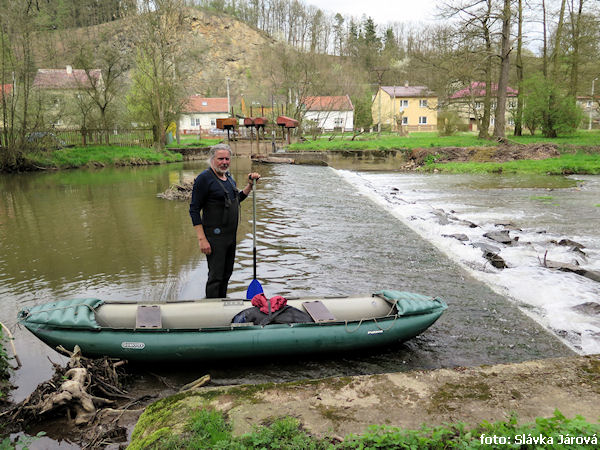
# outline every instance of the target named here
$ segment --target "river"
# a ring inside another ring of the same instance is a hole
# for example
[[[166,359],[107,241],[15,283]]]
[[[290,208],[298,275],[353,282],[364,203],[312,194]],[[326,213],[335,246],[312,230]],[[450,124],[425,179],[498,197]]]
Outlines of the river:
[[[422,335],[401,345],[357,354],[260,361],[238,361],[200,366],[139,368],[141,374],[153,372],[177,387],[209,372],[214,384],[251,383],[519,361],[598,351],[598,316],[574,311],[573,306],[598,300],[598,284],[577,275],[554,273],[535,264],[547,241],[564,236],[585,244],[587,257],[576,256],[591,269],[597,269],[599,203],[600,177],[527,177],[406,174],[392,171],[337,170],[330,167],[283,165],[255,165],[245,158],[232,163],[232,174],[241,181],[251,169],[263,173],[257,194],[258,278],[268,296],[358,294],[386,288],[411,291],[443,297],[450,307],[439,321]],[[24,367],[14,373],[13,401],[24,399],[38,383],[50,377],[51,362],[65,360],[15,323],[19,309],[59,298],[90,297],[163,301],[203,297],[207,263],[198,249],[185,202],[163,200],[156,195],[184,177],[191,177],[206,166],[201,161],[160,166],[5,175],[0,178],[0,320],[13,330]],[[471,243],[483,238],[477,235],[509,219],[521,228],[521,245],[500,251],[511,267],[500,271],[486,265],[479,250],[442,234],[468,233]],[[242,297],[252,277],[252,201],[242,202],[238,252],[228,295]],[[479,229],[439,224],[434,209],[443,209],[480,225]],[[552,258],[573,257],[566,249],[550,245]],[[159,390],[161,385],[150,381],[150,388]]]

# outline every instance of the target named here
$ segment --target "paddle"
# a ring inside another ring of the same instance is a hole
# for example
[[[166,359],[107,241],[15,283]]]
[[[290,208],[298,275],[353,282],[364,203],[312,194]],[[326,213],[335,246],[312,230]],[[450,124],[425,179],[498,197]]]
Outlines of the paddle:
[[[252,192],[253,198],[253,279],[248,288],[246,295],[246,299],[252,299],[256,295],[264,292],[262,287],[260,283],[257,279],[256,270],[257,263],[256,234],[256,201],[255,190],[256,180],[254,179],[252,180],[253,186]]]

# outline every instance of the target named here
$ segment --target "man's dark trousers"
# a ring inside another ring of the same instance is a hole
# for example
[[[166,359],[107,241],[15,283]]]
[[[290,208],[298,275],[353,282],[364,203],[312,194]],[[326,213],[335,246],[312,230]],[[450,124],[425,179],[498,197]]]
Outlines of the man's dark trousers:
[[[208,278],[206,286],[206,298],[225,298],[229,280],[232,274],[235,259],[236,243],[235,235],[230,236],[224,236],[212,237],[208,240],[211,246],[211,254],[207,255],[208,269]]]

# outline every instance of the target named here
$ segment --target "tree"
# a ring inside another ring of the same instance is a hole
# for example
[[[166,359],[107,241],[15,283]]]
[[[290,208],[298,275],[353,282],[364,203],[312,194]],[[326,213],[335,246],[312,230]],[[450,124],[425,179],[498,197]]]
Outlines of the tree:
[[[36,72],[33,53],[33,36],[39,11],[35,0],[0,0],[0,8],[3,12],[0,16],[0,84],[2,91],[0,98],[1,117],[2,125],[0,145],[0,166],[17,168],[26,149],[27,145],[26,136],[37,124],[39,117],[39,110],[32,87]]]
[[[525,97],[524,120],[529,129],[533,134],[539,125],[545,137],[554,138],[561,134],[568,134],[574,132],[580,124],[583,117],[582,111],[576,104],[573,98],[559,88],[559,86],[543,76],[534,76],[525,82],[526,93]]]
[[[505,122],[506,100],[506,93],[508,85],[508,81],[510,65],[510,53],[511,49],[510,36],[511,12],[511,0],[504,0],[504,7],[502,13],[502,32],[501,41],[500,70],[499,79],[497,87],[497,98],[495,114],[494,133],[494,137],[499,138],[505,137]],[[491,89],[491,85],[487,85],[487,90]]]
[[[125,76],[131,65],[129,57],[119,40],[113,38],[106,33],[101,33],[94,41],[79,42],[74,45],[75,64],[86,72],[87,89],[81,89],[91,101],[99,116],[99,125],[104,131],[113,128],[117,112],[116,107],[119,99],[123,96]],[[92,72],[96,69],[100,69],[102,76],[98,77]]]
[[[189,36],[184,39],[185,23],[185,0],[144,0],[136,26],[136,32],[133,37],[136,49],[135,66],[131,89],[128,96],[128,105],[135,118],[151,125],[155,131],[155,142],[160,148],[166,144],[166,129],[172,121],[176,121],[186,97],[185,83],[191,66],[184,64],[191,59],[198,56]]]
[[[517,45],[516,65],[517,85],[518,92],[517,97],[517,107],[515,112],[514,121],[515,125],[514,130],[514,136],[522,136],[523,109],[524,105],[523,100],[523,80],[524,76],[523,69],[522,47],[523,43],[523,7],[522,0],[518,0],[517,19],[518,24]]]

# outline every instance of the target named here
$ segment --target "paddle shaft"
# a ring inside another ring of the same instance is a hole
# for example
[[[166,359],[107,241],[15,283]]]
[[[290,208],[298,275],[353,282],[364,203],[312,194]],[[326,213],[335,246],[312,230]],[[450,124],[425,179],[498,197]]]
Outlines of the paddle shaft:
[[[252,180],[253,210],[253,279],[257,280],[257,259],[256,238],[256,197],[255,192],[256,180],[254,179]]]

